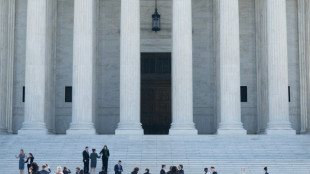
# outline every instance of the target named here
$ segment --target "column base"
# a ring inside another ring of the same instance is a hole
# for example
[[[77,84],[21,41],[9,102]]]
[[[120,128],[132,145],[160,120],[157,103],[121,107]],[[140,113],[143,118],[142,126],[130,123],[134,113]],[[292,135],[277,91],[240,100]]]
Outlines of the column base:
[[[170,129],[169,131],[169,135],[198,135],[198,130],[194,129]]]
[[[283,129],[267,129],[266,132],[267,135],[296,135],[296,131],[292,129],[285,130]]]
[[[67,135],[92,135],[96,134],[96,131],[94,127],[93,123],[71,123],[70,127],[66,132]]]
[[[291,128],[291,124],[287,121],[284,121],[280,122],[274,122],[268,123],[268,126],[266,130],[266,134],[269,135],[296,135],[296,131]]]
[[[0,134],[8,134],[8,133],[7,129],[3,128],[4,127],[0,127]]]
[[[141,123],[135,123],[137,122],[131,123],[121,123],[121,121],[118,125],[118,127],[115,131],[115,135],[144,135],[144,130],[142,128]]]
[[[193,123],[186,123],[188,124],[180,123],[182,124],[177,123],[173,123],[172,122],[171,127],[169,131],[169,135],[198,135],[198,131],[195,127],[195,124]]]
[[[22,127],[19,131],[18,129],[18,134],[23,135],[34,135],[32,134],[39,135],[47,135],[48,133],[48,131],[46,127],[45,123],[41,122],[24,122]]]
[[[243,124],[240,122],[227,122],[223,123],[220,123],[217,132],[218,135],[246,135],[247,133],[247,131],[243,128]]]
[[[266,129],[262,129],[258,131],[257,130],[257,134],[266,134]]]
[[[216,134],[221,135],[247,135],[247,131],[243,129],[218,129]]]

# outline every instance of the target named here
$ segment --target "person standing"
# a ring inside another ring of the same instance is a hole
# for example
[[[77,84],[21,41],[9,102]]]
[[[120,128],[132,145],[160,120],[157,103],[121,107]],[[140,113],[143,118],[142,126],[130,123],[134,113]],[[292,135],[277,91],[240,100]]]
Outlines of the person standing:
[[[108,147],[107,147],[105,144],[103,148],[100,153],[100,154],[102,157],[102,166],[104,166],[107,172],[108,168],[108,160],[110,155]]]
[[[31,174],[40,174],[39,169],[39,167],[37,163],[35,162],[34,161],[31,165],[30,170],[31,168]]]
[[[89,173],[89,155],[88,148],[86,145],[85,149],[82,154],[83,154],[83,158],[84,168],[84,173],[87,174]]]
[[[107,172],[104,166],[102,166],[102,171],[98,173],[101,174],[107,174]]]
[[[20,174],[23,174],[24,172],[24,159],[26,158],[26,154],[25,156],[23,149],[21,149],[19,155],[17,156],[15,155],[16,158],[19,158],[19,166]]]
[[[43,164],[45,165],[42,165],[42,171],[41,169],[40,174],[47,174],[51,173],[51,169],[49,168],[47,164]]]
[[[160,174],[166,174],[165,169],[166,169],[166,165],[164,163],[162,166],[161,172],[160,170]]]
[[[264,170],[265,174],[269,174],[267,171],[267,167],[264,167]]]
[[[90,173],[93,174],[91,173],[95,174],[95,171],[97,162],[97,158],[101,158],[100,157],[96,152],[96,149],[92,149],[92,152],[90,156],[91,162],[91,169]]]
[[[170,170],[166,173],[168,174],[172,174],[172,167],[174,166],[170,166],[169,169]]]
[[[217,174],[216,170],[215,172],[215,167],[211,166],[211,173],[213,174]]]
[[[63,174],[62,169],[59,165],[57,168],[57,173],[55,174]]]
[[[169,173],[174,174],[178,174],[178,171],[176,166],[172,166],[170,171],[172,171]]]
[[[124,171],[123,170],[121,163],[121,159],[120,161],[119,159],[118,164],[117,163],[114,167],[115,174],[120,174]]]
[[[132,170],[131,174],[138,174],[139,168],[137,167],[135,167],[133,171]]]
[[[76,174],[80,174],[80,168],[78,167],[76,167]]]
[[[208,171],[208,168],[204,168],[204,174],[210,174],[212,173]]]
[[[70,169],[65,166],[63,170],[63,174],[70,174],[71,173]]]
[[[147,168],[146,167],[145,172],[144,174],[150,174],[149,171],[151,171]]]
[[[181,164],[179,164],[178,169],[178,174],[184,174],[183,165]]]
[[[34,159],[34,155],[33,157],[32,153],[29,153],[26,161],[24,162],[27,163],[28,174],[30,174],[29,169],[30,168],[32,163],[33,163]]]

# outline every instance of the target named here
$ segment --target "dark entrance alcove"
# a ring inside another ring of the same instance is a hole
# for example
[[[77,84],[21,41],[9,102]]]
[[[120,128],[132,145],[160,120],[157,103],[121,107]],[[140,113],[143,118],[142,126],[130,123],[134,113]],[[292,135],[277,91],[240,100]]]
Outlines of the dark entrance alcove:
[[[171,122],[171,53],[141,53],[141,120],[143,129],[145,134],[168,134]]]

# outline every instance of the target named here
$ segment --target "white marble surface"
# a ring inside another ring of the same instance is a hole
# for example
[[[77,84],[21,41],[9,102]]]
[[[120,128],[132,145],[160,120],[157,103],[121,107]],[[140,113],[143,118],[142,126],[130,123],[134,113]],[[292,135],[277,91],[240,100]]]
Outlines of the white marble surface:
[[[6,114],[6,110],[7,104],[6,106],[7,90],[7,64],[8,58],[7,60],[8,54],[8,2],[4,0],[0,0],[0,134],[4,133],[7,131],[6,126],[6,119],[7,121]]]
[[[73,50],[73,75],[72,98],[72,121],[69,128],[66,133],[69,134],[95,134],[96,132],[93,122],[93,118],[95,114],[95,110],[96,102],[95,98],[96,74],[95,75],[96,70],[95,66],[96,62],[96,40],[97,6],[97,0],[91,0],[87,1],[83,0],[76,0],[74,4],[74,27]]]
[[[13,100],[14,92],[13,94],[14,86],[14,58],[15,52],[14,48],[15,42],[15,19],[16,9],[15,11],[16,4],[16,0],[10,0],[12,1],[8,1],[8,36],[8,45],[7,66],[7,78],[6,76],[7,81],[6,106],[6,128],[9,133],[13,133]]]
[[[38,0],[34,0],[27,3],[27,29],[26,52],[25,88],[25,93],[28,95],[25,95],[25,115],[23,124],[22,128],[17,132],[20,134],[46,134],[47,130],[46,125],[44,119],[45,114],[46,94],[46,80],[50,77],[47,74],[47,66],[51,66],[46,63],[49,51],[48,49],[47,26],[47,1]]]
[[[301,123],[301,132],[305,134],[307,127],[308,105],[308,90],[307,85],[308,67],[306,55],[307,54],[306,45],[306,37],[307,33],[306,32],[307,28],[306,19],[308,18],[306,12],[306,1],[304,0],[298,0],[298,31],[299,51],[299,62],[300,78],[300,97]]]
[[[192,49],[192,4],[191,0],[173,0],[172,17],[172,82],[172,120],[171,127],[169,131],[169,135],[183,135],[188,134],[197,135],[198,133],[193,122],[193,79],[192,66],[193,62],[192,57],[193,56]]]
[[[220,0],[218,6],[219,4],[219,54],[219,62],[218,66],[219,70],[219,84],[218,88],[219,98],[218,98],[221,110],[218,114],[220,120],[219,124],[219,128],[217,131],[218,134],[246,134],[246,132],[243,128],[241,121],[241,113],[240,90],[240,52],[239,29],[239,6],[238,0]]]
[[[289,118],[289,105],[288,96],[286,93],[288,90],[288,65],[287,52],[288,48],[287,43],[286,1],[286,0],[267,0],[267,32],[268,54],[268,87],[269,109],[269,119],[268,126],[266,132],[268,134],[292,134],[297,133],[291,128],[291,124]]]
[[[52,172],[55,172],[57,166],[66,166],[70,168],[72,172],[78,167],[83,168],[82,157],[82,152],[85,146],[89,146],[89,149],[96,148],[98,153],[105,144],[110,148],[109,170],[109,174],[113,174],[113,167],[118,160],[122,160],[125,174],[130,173],[136,166],[140,167],[139,173],[143,173],[145,168],[150,168],[150,172],[154,174],[159,173],[161,164],[174,165],[183,164],[185,173],[190,174],[202,173],[205,167],[215,166],[217,170],[220,174],[241,174],[241,168],[245,168],[247,174],[263,174],[263,167],[268,166],[270,174],[279,174],[287,170],[291,174],[308,174],[310,171],[310,135],[276,136],[255,135],[241,136],[218,136],[214,135],[182,136],[120,136],[100,135],[82,136],[64,135],[30,136],[10,135],[0,135],[0,167],[4,173],[18,173],[18,160],[13,156],[18,154],[20,148],[24,149],[25,153],[33,153],[36,162],[41,166],[46,163],[50,165]],[[97,160],[97,173],[102,166],[101,160]]]
[[[305,20],[306,20],[305,24],[306,28],[305,33],[306,38],[305,43],[306,52],[307,68],[307,92],[308,90],[307,97],[307,108],[309,108],[310,104],[310,69],[310,2],[308,1],[306,1],[305,14]],[[308,109],[307,118],[307,125],[306,130],[309,134],[310,130],[310,109]]]
[[[266,1],[268,0],[255,0],[256,28],[256,56],[257,78],[257,115],[258,129],[257,131],[261,133],[265,132],[266,126],[267,128],[268,118],[268,105],[269,107],[268,100],[268,65],[267,32],[267,10]]]
[[[140,0],[121,0],[121,23],[120,46],[120,122],[118,123],[118,127],[115,131],[115,134],[125,134],[142,135],[143,131],[140,120],[140,95],[141,91],[140,86],[140,72],[141,74],[140,65],[140,25]]]
[[[97,37],[99,46],[97,57],[96,71],[98,84],[96,91],[97,101],[95,122],[98,133],[113,134],[119,121],[120,69],[120,0],[100,0],[99,16]],[[192,2],[193,24],[193,103],[194,121],[199,134],[215,133],[217,128],[216,104],[213,103],[216,99],[215,74],[215,62],[216,58],[213,49],[214,30],[213,13],[214,15],[213,0],[196,0]],[[55,121],[56,133],[65,133],[69,127],[72,119],[72,103],[64,103],[64,86],[72,86],[73,33],[74,0],[58,0],[57,21],[57,55],[55,71],[56,90],[55,95],[56,102],[55,111]],[[257,126],[256,80],[257,74],[255,70],[256,65],[255,56],[255,26],[255,5],[254,0],[239,0],[240,40],[240,77],[241,85],[248,86],[248,103],[241,103],[241,119],[245,129],[250,133],[255,133]],[[14,107],[12,125],[15,133],[21,128],[24,117],[24,104],[22,100],[22,88],[25,84],[24,78],[25,70],[26,30],[27,0],[16,0],[16,17],[14,63],[14,98],[13,103]],[[150,31],[151,15],[154,11],[154,2],[149,0],[141,0],[141,51],[152,52],[164,52],[171,51],[172,0],[158,0],[159,11],[162,15],[162,30],[156,34]],[[287,0],[287,4],[288,48],[288,61],[289,83],[291,87],[290,120],[294,129],[300,130],[300,109],[298,47],[297,0]]]

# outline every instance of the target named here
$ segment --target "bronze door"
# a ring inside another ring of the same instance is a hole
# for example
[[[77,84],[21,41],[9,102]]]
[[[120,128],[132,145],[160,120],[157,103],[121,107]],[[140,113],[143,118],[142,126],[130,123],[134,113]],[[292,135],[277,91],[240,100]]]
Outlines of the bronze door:
[[[142,53],[141,58],[141,120],[143,129],[145,134],[168,134],[171,122],[171,53]]]

